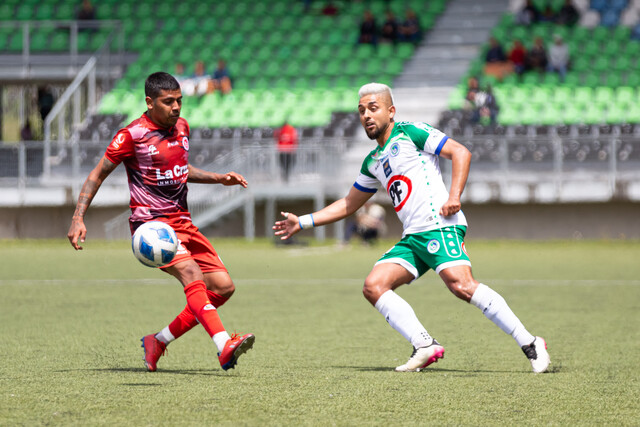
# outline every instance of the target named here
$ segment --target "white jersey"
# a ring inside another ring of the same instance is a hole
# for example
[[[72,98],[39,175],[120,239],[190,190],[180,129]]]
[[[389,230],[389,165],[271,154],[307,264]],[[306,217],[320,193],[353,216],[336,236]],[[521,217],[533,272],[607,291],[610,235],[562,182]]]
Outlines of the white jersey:
[[[380,182],[390,197],[395,210],[403,225],[403,235],[428,231],[454,225],[467,225],[465,215],[460,211],[453,215],[444,217],[439,214],[440,207],[448,200],[449,195],[442,178],[438,157],[448,138],[444,133],[424,123],[418,122],[399,122],[394,124],[391,135],[382,147],[378,146],[364,160],[360,173],[354,185],[359,191],[375,193]]]

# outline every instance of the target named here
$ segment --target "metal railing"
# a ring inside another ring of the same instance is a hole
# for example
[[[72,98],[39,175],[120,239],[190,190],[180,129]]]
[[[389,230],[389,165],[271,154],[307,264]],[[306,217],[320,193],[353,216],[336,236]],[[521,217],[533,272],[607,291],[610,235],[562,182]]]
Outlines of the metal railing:
[[[335,138],[331,141],[313,139],[307,140],[298,147],[290,174],[289,182],[284,181],[279,160],[279,153],[273,145],[252,144],[232,146],[223,154],[219,155],[214,161],[203,166],[203,169],[220,173],[235,171],[246,177],[249,182],[249,188],[245,190],[239,186],[206,185],[190,184],[188,201],[191,214],[195,224],[201,227],[209,225],[225,215],[239,208],[245,208],[245,235],[251,239],[253,222],[246,217],[253,211],[253,204],[257,201],[272,198],[307,198],[316,200],[334,192],[339,188],[342,192],[345,187],[336,183],[343,180],[338,173],[341,169],[341,158],[347,149],[347,139]],[[129,209],[105,224],[105,233],[110,238],[125,238],[130,236],[128,223]]]
[[[507,203],[630,200],[640,200],[640,138],[629,135],[562,137],[493,136],[457,137],[473,154],[472,165],[465,195],[468,201],[483,203],[494,201]],[[83,181],[105,151],[108,142],[76,141],[64,141],[60,144],[58,152],[47,159],[42,142],[0,143],[0,188],[26,193],[32,188],[51,187],[66,187],[75,200]],[[277,153],[271,141],[241,140],[191,140],[189,157],[195,166],[214,171],[236,170],[250,179],[252,189],[260,189],[265,194],[276,189],[291,191],[294,186],[283,183],[280,173]],[[317,139],[312,138],[301,141],[291,181],[311,189],[316,183],[336,182],[335,186],[343,191],[356,176],[359,165],[354,163],[344,166],[342,160],[351,141],[345,138]],[[195,217],[233,196],[231,187],[190,185],[190,205]],[[126,179],[124,168],[118,167],[105,184],[120,187],[126,192]],[[449,179],[450,161],[441,162],[445,179]],[[49,176],[45,176],[42,164],[50,164]]]

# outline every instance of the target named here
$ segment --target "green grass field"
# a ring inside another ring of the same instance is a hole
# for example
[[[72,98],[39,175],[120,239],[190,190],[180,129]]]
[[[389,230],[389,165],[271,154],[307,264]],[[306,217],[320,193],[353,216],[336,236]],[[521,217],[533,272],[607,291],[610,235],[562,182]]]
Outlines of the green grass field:
[[[410,302],[430,333],[446,347],[446,358],[421,373],[394,373],[393,368],[407,360],[412,348],[361,295],[361,284],[374,262],[393,242],[382,242],[375,247],[319,245],[275,248],[271,241],[214,240],[237,285],[236,295],[219,311],[229,331],[256,333],[255,348],[241,358],[235,371],[221,371],[213,344],[200,326],[170,345],[155,374],[144,371],[139,337],[163,328],[184,307],[184,296],[177,282],[158,271],[141,266],[133,257],[128,242],[87,241],[83,252],[75,252],[65,241],[2,241],[0,255],[0,425],[470,425],[640,425],[640,332],[640,242],[620,241],[552,242],[467,242],[476,277],[502,294],[532,333],[546,337],[552,360],[552,372],[535,376],[519,347],[473,307],[454,298],[433,272],[397,292]]]

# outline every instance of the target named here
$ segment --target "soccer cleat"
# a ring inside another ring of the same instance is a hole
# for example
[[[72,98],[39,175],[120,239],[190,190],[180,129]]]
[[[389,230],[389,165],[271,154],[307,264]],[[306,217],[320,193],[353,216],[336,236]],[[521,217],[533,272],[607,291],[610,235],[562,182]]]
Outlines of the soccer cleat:
[[[237,363],[238,357],[252,348],[255,340],[255,336],[249,333],[242,336],[238,334],[234,333],[226,343],[222,351],[218,355],[220,364],[223,370],[233,369]]]
[[[395,368],[395,372],[418,372],[429,365],[444,357],[444,348],[434,339],[430,345],[425,347],[414,348],[413,352],[407,363]]]
[[[530,361],[534,373],[542,373],[546,371],[550,363],[550,357],[547,351],[547,345],[544,339],[540,337],[535,337],[534,341],[528,345],[522,346],[522,350]]]
[[[144,360],[146,368],[150,372],[154,372],[157,368],[156,364],[160,357],[165,354],[166,348],[166,344],[160,341],[155,338],[155,334],[149,334],[151,335],[144,336],[141,340],[142,344],[141,346],[144,351]]]

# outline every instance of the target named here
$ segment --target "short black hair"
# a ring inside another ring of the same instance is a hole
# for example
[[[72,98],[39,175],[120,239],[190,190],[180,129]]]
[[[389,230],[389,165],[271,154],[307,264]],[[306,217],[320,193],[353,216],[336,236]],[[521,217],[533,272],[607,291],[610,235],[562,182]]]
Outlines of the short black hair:
[[[170,91],[179,90],[180,86],[177,80],[171,75],[165,72],[155,72],[147,77],[145,84],[145,95],[153,99],[157,98],[161,93],[161,91]]]

